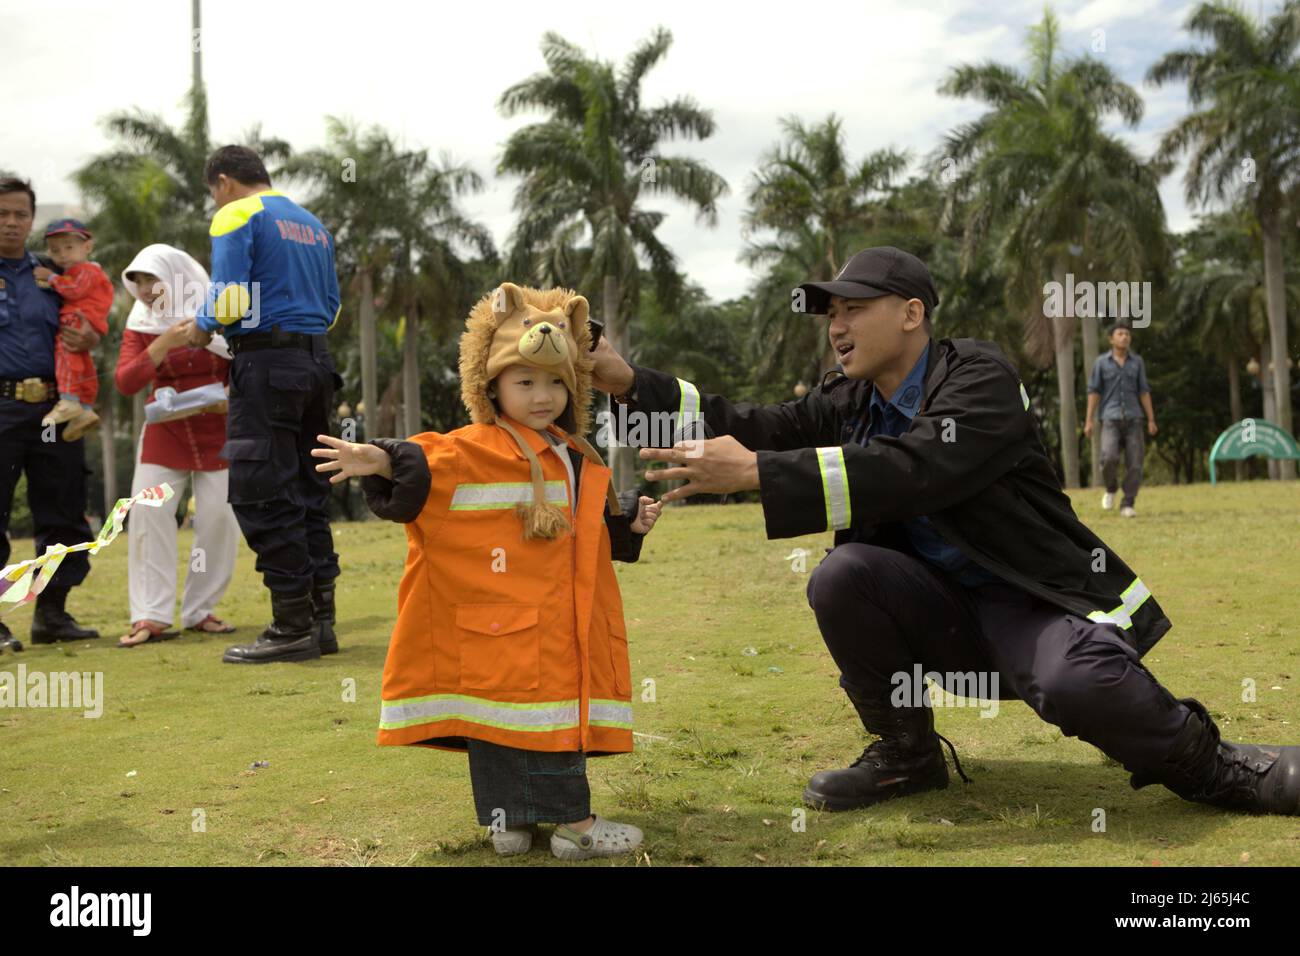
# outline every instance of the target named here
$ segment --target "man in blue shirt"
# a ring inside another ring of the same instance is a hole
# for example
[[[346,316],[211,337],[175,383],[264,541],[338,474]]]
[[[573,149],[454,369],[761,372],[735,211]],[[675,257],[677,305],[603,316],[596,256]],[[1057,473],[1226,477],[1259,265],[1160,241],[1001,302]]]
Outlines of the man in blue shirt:
[[[1130,350],[1131,328],[1126,320],[1118,320],[1111,328],[1109,334],[1111,350],[1096,359],[1090,374],[1084,433],[1090,438],[1098,411],[1102,427],[1101,462],[1106,489],[1102,501],[1102,509],[1111,510],[1119,486],[1117,473],[1122,447],[1126,463],[1120,514],[1129,518],[1136,517],[1135,500],[1141,483],[1145,448],[1144,426],[1147,434],[1153,436],[1158,432],[1143,360]],[[1144,411],[1146,420],[1145,427],[1142,420]]]
[[[922,351],[909,373],[887,398],[881,395],[879,382],[873,386],[867,421],[860,420],[854,427],[852,439],[857,444],[865,445],[878,434],[898,438],[907,432],[922,402],[926,377],[929,368],[928,351]],[[928,517],[922,516],[902,522],[909,541],[919,557],[935,567],[952,575],[960,584],[969,587],[998,582],[1000,578],[975,564],[934,529]]]
[[[38,557],[51,544],[73,545],[93,538],[85,518],[86,494],[84,440],[65,441],[53,427],[43,428],[41,421],[58,400],[54,361],[55,336],[61,334],[66,348],[77,353],[93,348],[100,338],[86,323],[81,330],[60,330],[58,293],[38,286],[32,269],[43,264],[24,246],[33,226],[36,201],[31,185],[16,178],[0,178],[0,568],[8,564],[11,552],[8,529],[13,497],[19,477],[25,471]],[[68,555],[37,599],[31,626],[31,641],[37,644],[98,638],[98,632],[80,627],[64,607],[70,589],[82,582],[90,569],[85,551]],[[0,622],[0,646],[22,649],[7,627]]]
[[[217,207],[210,231],[212,246],[211,287],[190,341],[201,346],[220,328],[232,351],[227,442],[221,453],[230,463],[229,500],[271,596],[273,621],[253,643],[228,648],[222,660],[235,663],[312,660],[336,651],[334,590],[339,568],[329,521],[329,484],[309,455],[318,434],[328,433],[335,389],[342,385],[324,338],[341,308],[331,235],[313,215],[271,187],[270,177],[255,151],[230,145],[216,151],[206,165],[206,180]]]

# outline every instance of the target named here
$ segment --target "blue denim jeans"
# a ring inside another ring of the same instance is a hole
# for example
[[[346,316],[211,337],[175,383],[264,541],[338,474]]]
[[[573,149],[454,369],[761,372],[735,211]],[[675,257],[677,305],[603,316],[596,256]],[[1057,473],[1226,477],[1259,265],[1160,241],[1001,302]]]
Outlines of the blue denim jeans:
[[[485,826],[516,826],[534,823],[569,823],[582,820],[590,815],[590,790],[586,775],[586,758],[582,752],[539,752],[507,747],[470,738],[467,742],[471,781],[478,822]]]

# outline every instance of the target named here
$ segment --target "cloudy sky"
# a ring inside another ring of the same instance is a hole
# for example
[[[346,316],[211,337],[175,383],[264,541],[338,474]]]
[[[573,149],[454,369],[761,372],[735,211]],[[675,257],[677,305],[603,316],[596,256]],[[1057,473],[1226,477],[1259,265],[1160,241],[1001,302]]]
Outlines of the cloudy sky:
[[[1021,65],[1026,28],[1042,16],[1042,0],[904,0],[711,3],[702,0],[611,3],[606,0],[421,4],[393,0],[209,1],[204,8],[203,45],[213,139],[231,142],[255,122],[301,149],[322,143],[326,114],[385,126],[416,146],[472,164],[490,183],[465,205],[503,244],[511,227],[513,180],[491,176],[504,141],[530,117],[503,119],[494,104],[506,86],[543,68],[537,41],[551,29],[600,56],[619,61],[659,23],[673,31],[674,46],[644,85],[645,103],[686,94],[714,113],[718,131],[708,140],[674,147],[709,163],[731,186],[715,229],[701,227],[687,208],[666,200],[657,205],[669,214],[661,234],[691,278],[719,299],[742,293],[753,277],[737,260],[743,199],[756,161],[779,138],[778,118],[794,114],[812,122],[834,111],[845,119],[850,156],[889,146],[910,150],[917,169],[947,129],[980,113],[979,105],[939,96],[935,88],[952,65],[989,59]],[[100,120],[114,110],[137,106],[179,124],[190,71],[190,4],[184,0],[1,0],[0,58],[11,90],[0,140],[0,164],[32,178],[41,202],[78,202],[70,171],[108,145]],[[1174,0],[1064,0],[1056,4],[1068,53],[1084,52],[1103,41],[1102,57],[1144,96],[1148,108],[1140,126],[1126,136],[1144,156],[1187,105],[1182,87],[1149,88],[1142,77],[1161,53],[1189,42],[1181,27],[1192,5]],[[1191,223],[1178,171],[1162,189],[1171,226],[1179,230]],[[1275,10],[1277,0],[1246,0],[1251,12]]]

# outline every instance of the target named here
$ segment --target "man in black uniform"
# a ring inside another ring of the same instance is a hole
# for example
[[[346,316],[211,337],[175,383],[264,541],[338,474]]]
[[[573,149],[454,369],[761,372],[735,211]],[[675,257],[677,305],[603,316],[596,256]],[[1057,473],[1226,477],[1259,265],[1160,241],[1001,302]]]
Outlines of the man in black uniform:
[[[84,440],[63,441],[61,433],[43,429],[41,421],[58,399],[55,377],[55,336],[61,334],[65,348],[78,353],[94,348],[100,337],[84,322],[81,330],[59,328],[60,299],[55,291],[38,287],[32,270],[43,263],[24,248],[35,216],[35,195],[29,183],[15,178],[0,178],[0,568],[10,563],[11,545],[7,534],[14,492],[20,475],[25,471],[38,557],[51,544],[73,545],[93,538],[85,518],[86,478]],[[69,591],[84,580],[90,567],[85,551],[69,554],[37,599],[31,626],[31,641],[40,644],[100,637],[97,631],[81,628],[64,607]],[[22,649],[7,627],[0,622],[0,643]]]
[[[982,683],[1000,699],[1020,699],[1068,736],[1079,736],[1125,766],[1135,789],[1159,782],[1186,799],[1249,812],[1300,815],[1300,747],[1224,743],[1206,708],[1194,699],[1175,699],[1139,661],[1172,626],[1145,585],[1075,514],[1044,451],[1027,394],[1010,362],[992,342],[931,339],[930,316],[939,298],[922,261],[891,246],[858,252],[833,281],[801,285],[802,312],[829,315],[829,337],[842,366],[801,399],[777,405],[734,404],[658,371],[628,366],[606,343],[597,350],[593,382],[635,411],[693,413],[718,435],[695,448],[642,449],[641,456],[673,463],[655,476],[691,482],[664,495],[666,501],[701,492],[759,490],[770,539],[835,530],[835,545],[810,577],[807,594],[819,627],[842,676],[840,682],[866,729],[878,737],[849,768],[817,773],[803,794],[807,804],[843,811],[901,795],[947,787],[948,773],[925,687],[896,692],[919,673],[997,676]]]
[[[271,595],[273,621],[252,644],[229,647],[222,659],[233,664],[308,660],[336,651],[334,589],[339,567],[329,522],[329,482],[308,455],[319,433],[327,433],[335,389],[342,386],[324,337],[338,316],[340,303],[332,237],[314,216],[271,187],[270,177],[258,155],[245,147],[227,146],[216,151],[206,165],[206,180],[218,208],[210,229],[212,244],[211,291],[196,323],[191,343],[203,346],[220,327],[232,353],[226,445],[221,453],[230,463],[229,500]]]

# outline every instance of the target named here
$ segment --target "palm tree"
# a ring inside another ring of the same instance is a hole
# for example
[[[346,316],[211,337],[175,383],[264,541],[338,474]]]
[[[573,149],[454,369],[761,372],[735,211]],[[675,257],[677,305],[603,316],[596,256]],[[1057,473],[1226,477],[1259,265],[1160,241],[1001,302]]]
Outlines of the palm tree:
[[[747,265],[769,268],[755,292],[758,339],[774,344],[767,352],[768,370],[785,361],[788,348],[796,353],[795,361],[814,383],[836,362],[823,331],[816,323],[805,322],[791,328],[791,287],[804,281],[830,281],[871,231],[896,218],[881,197],[907,165],[907,153],[888,149],[878,150],[855,162],[848,159],[842,121],[833,114],[820,123],[808,126],[795,116],[780,120],[784,138],[762,158],[747,197],[749,205],[743,219],[743,233],[748,243],[740,256]],[[755,242],[754,235],[773,232],[775,236]]]
[[[407,435],[420,431],[419,367],[420,323],[425,313],[441,318],[445,307],[456,308],[461,299],[463,265],[456,251],[466,245],[489,259],[496,255],[487,229],[467,219],[457,204],[458,198],[483,188],[480,175],[444,156],[439,163],[431,162],[426,151],[401,149],[388,131],[376,126],[363,131],[354,123],[328,116],[325,148],[300,152],[285,162],[282,172],[290,178],[305,181],[315,189],[309,203],[334,234],[337,263],[346,299],[357,296],[363,408],[371,423],[377,425],[382,402],[379,395],[377,332],[380,304],[389,317],[402,319],[403,406]]]
[[[472,288],[467,265],[457,251],[463,247],[476,251],[482,260],[496,262],[496,251],[488,228],[465,217],[457,202],[459,197],[482,189],[482,178],[468,167],[456,165],[445,155],[437,166],[430,163],[424,151],[407,154],[407,209],[403,217],[389,301],[403,309],[402,339],[403,361],[402,371],[404,423],[406,436],[422,432],[419,355],[421,342],[431,337],[421,333],[426,317],[454,327],[479,293]]]
[[[159,232],[148,241],[169,243],[189,252],[206,266],[209,258],[208,222],[211,216],[211,202],[204,176],[204,167],[213,147],[209,136],[206,93],[202,84],[193,85],[186,95],[188,110],[184,125],[173,129],[162,116],[137,109],[114,112],[103,121],[109,134],[117,143],[115,148],[92,159],[77,172],[101,181],[106,177],[121,176],[132,182],[147,174],[165,177],[167,202],[159,219]],[[273,176],[291,152],[287,141],[263,136],[260,125],[255,125],[243,134],[240,141],[259,152]]]
[[[520,217],[513,236],[509,269],[542,285],[561,284],[581,289],[600,289],[599,316],[613,345],[628,355],[628,324],[639,302],[640,253],[648,259],[661,302],[672,305],[682,289],[675,256],[655,235],[666,214],[644,208],[645,198],[674,197],[695,208],[698,222],[716,224],[718,198],[728,189],[724,180],[700,160],[664,154],[661,142],[678,137],[705,140],[716,129],[711,114],[685,95],[650,108],[642,105],[641,85],[648,71],[664,58],[672,42],[671,34],[660,26],[630,54],[621,69],[587,54],[554,32],[545,33],[540,47],[548,69],[512,85],[501,96],[497,106],[507,118],[529,110],[544,111],[548,118],[514,131],[504,149],[498,171],[522,176],[514,201]],[[630,466],[625,455],[612,455],[617,485],[625,485]]]
[[[1168,158],[1191,153],[1185,184],[1188,201],[1248,197],[1261,230],[1274,396],[1278,425],[1292,434],[1293,422],[1290,383],[1282,213],[1283,199],[1300,185],[1300,73],[1300,0],[1287,0],[1269,21],[1256,23],[1243,9],[1223,3],[1202,3],[1191,14],[1184,29],[1209,43],[1205,49],[1184,49],[1168,53],[1149,70],[1148,79],[1157,84],[1186,79],[1192,110],[1168,132],[1161,143],[1160,155]],[[1296,478],[1295,462],[1281,461],[1277,470],[1282,479]]]
[[[1259,227],[1249,207],[1241,205],[1224,212],[1205,216],[1195,229],[1181,237],[1179,257],[1169,289],[1175,302],[1175,330],[1193,337],[1204,353],[1220,357],[1227,365],[1229,385],[1229,413],[1234,423],[1246,416],[1241,398],[1240,365],[1250,358],[1248,369],[1258,373],[1264,418],[1275,422],[1277,410],[1269,365],[1271,358],[1267,312],[1267,297]],[[1285,294],[1290,309],[1300,303],[1300,283],[1288,282]],[[1275,474],[1277,462],[1270,460],[1269,474]],[[1237,462],[1240,477],[1243,463]]]
[[[1129,126],[1137,125],[1143,110],[1140,97],[1105,65],[1090,57],[1069,58],[1060,53],[1059,24],[1050,9],[1029,34],[1029,69],[1024,73],[997,63],[957,66],[940,86],[940,93],[982,101],[991,107],[983,116],[948,133],[941,151],[954,175],[949,196],[964,216],[964,258],[970,262],[991,234],[1000,234],[997,255],[1005,277],[1008,304],[1023,316],[1028,355],[1043,366],[1055,355],[1060,407],[1061,459],[1066,487],[1079,485],[1074,347],[1077,326],[1072,311],[1051,321],[1045,314],[1043,281],[1050,279],[1063,283],[1068,271],[1087,279],[1096,276],[1138,277],[1167,258],[1163,210],[1156,187],[1165,166],[1142,163],[1125,143],[1102,130],[1103,119],[1114,112]],[[1086,319],[1085,362],[1097,356],[1096,317]]]

